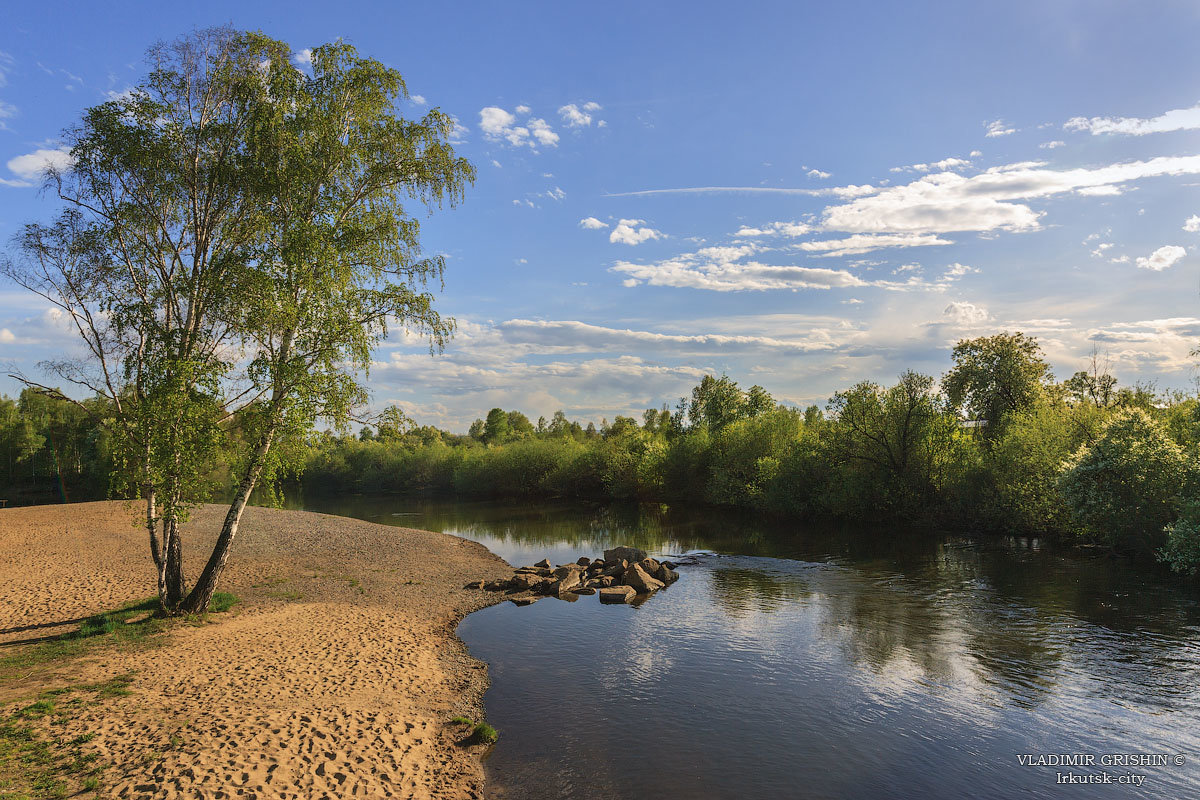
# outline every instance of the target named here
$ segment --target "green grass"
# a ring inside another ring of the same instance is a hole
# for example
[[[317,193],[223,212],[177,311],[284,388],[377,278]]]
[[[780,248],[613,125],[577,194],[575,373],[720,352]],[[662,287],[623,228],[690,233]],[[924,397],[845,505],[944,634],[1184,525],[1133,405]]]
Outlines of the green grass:
[[[54,730],[68,721],[79,708],[109,697],[114,686],[126,687],[133,676],[119,676],[103,683],[60,688],[44,693],[34,702],[17,708],[0,711],[0,797],[4,800],[58,800],[84,792],[98,792],[103,767],[97,754],[84,752],[82,746],[95,738],[95,734],[83,734],[70,739],[55,737]]]
[[[494,744],[498,739],[498,732],[489,724],[485,722],[480,722],[474,726],[472,735],[475,740],[485,744]]]
[[[474,727],[474,721],[468,717],[462,716],[457,716],[450,719],[450,723],[455,724],[462,724]]]
[[[240,599],[231,593],[221,592],[215,592],[211,598],[208,609],[208,613],[223,613],[228,611],[236,604],[240,602]]]

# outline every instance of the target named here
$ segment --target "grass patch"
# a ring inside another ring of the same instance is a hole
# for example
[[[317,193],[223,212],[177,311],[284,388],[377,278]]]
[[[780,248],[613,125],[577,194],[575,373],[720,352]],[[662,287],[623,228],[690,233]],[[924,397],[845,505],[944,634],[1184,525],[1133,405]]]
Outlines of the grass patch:
[[[228,611],[235,605],[240,602],[240,599],[231,593],[221,592],[215,592],[211,598],[208,609],[209,613],[223,613]]]
[[[473,727],[475,723],[473,720],[464,716],[457,716],[450,719],[450,723],[455,724],[461,724],[471,726]]]
[[[489,724],[485,722],[480,722],[474,726],[472,737],[477,741],[486,744],[494,744],[498,739],[498,732]]]
[[[83,734],[70,739],[55,737],[54,730],[68,721],[77,708],[113,695],[107,693],[114,684],[123,686],[129,683],[131,676],[120,676],[111,681],[100,684],[61,688],[44,694],[36,701],[15,710],[0,713],[0,798],[7,800],[56,800],[99,789],[102,767],[97,754],[84,752],[82,746],[94,739],[96,734]],[[39,726],[34,721],[45,719],[49,724],[48,733],[44,724]],[[79,695],[91,692],[91,699]]]

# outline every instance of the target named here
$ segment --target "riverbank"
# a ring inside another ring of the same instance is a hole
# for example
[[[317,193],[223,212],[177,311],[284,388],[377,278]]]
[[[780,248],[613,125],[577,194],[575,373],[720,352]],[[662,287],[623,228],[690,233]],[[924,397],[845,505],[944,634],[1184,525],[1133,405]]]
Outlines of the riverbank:
[[[62,685],[95,685],[133,674],[128,693],[85,705],[57,718],[53,738],[86,742],[78,746],[104,766],[98,796],[148,798],[361,796],[431,798],[481,798],[484,792],[479,748],[462,746],[463,728],[450,722],[455,715],[479,719],[488,675],[455,635],[456,624],[467,614],[500,598],[463,587],[468,581],[511,576],[511,567],[481,545],[447,535],[306,512],[249,508],[221,588],[241,598],[234,610],[203,625],[174,625],[157,648],[100,647],[67,662],[47,664],[0,681],[0,706],[7,708]],[[134,511],[116,501],[0,510],[0,656],[10,656],[51,637],[77,629],[82,618],[146,598],[153,590],[153,570],[143,529],[133,526]],[[195,575],[212,545],[224,507],[204,506],[185,527],[185,562]]]

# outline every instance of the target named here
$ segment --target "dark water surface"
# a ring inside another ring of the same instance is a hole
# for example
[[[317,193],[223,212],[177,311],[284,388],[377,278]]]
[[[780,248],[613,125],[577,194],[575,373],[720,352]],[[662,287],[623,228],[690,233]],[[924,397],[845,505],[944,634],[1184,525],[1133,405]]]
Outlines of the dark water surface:
[[[475,656],[488,662],[493,685],[486,697],[488,719],[502,734],[487,763],[493,793],[509,798],[1200,798],[1200,596],[1189,586],[1119,559],[1086,559],[1044,548],[1035,540],[985,540],[886,530],[816,530],[714,514],[661,509],[452,503],[356,497],[305,503],[312,510],[452,533],[481,542],[516,566],[548,557],[559,564],[623,543],[661,554],[711,550],[673,585],[639,606],[601,606],[593,595],[569,603],[548,597],[525,609],[506,603],[469,615],[458,631]],[[1096,756],[1093,767],[1023,766],[1019,755],[1082,754]],[[1170,762],[1159,766],[1101,766],[1104,755],[1161,754]],[[1058,784],[1058,773],[1146,779],[1144,784]]]

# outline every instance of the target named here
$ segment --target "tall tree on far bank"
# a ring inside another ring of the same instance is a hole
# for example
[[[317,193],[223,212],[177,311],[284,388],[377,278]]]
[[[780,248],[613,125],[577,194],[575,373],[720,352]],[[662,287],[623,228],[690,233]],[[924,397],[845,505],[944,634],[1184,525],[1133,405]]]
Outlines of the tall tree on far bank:
[[[72,164],[51,174],[49,183],[67,207],[55,225],[28,225],[17,242],[21,258],[5,271],[62,310],[85,346],[85,358],[48,365],[58,376],[108,399],[122,467],[118,477],[146,501],[145,520],[166,611],[204,611],[223,569],[253,487],[285,465],[278,441],[297,435],[322,416],[338,424],[365,395],[359,377],[369,365],[370,351],[392,325],[428,336],[432,347],[440,347],[454,325],[437,314],[425,286],[440,280],[444,262],[420,255],[418,222],[403,207],[409,198],[428,208],[459,200],[475,172],[447,143],[453,122],[436,109],[415,122],[401,118],[397,106],[407,93],[399,74],[339,43],[315,49],[310,76],[292,66],[289,46],[262,36],[222,28],[202,31],[150,50],[151,73],[132,92],[86,111],[82,123],[66,133]],[[233,453],[238,485],[213,552],[191,592],[186,592],[179,527],[190,505],[205,498],[204,475],[218,449]]]
[[[952,353],[954,367],[942,378],[942,386],[952,409],[965,412],[970,418],[988,421],[990,431],[995,432],[1005,416],[1031,407],[1045,396],[1045,384],[1053,379],[1036,339],[1019,332],[1010,334],[1006,332],[987,337],[958,341]]]

